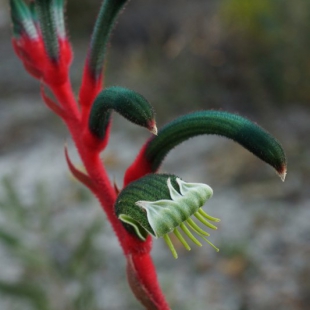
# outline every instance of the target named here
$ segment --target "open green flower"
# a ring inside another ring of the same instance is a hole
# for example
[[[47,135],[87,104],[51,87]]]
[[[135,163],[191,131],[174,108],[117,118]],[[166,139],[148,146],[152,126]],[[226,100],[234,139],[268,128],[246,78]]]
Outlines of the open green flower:
[[[174,257],[177,258],[177,253],[168,235],[173,232],[187,250],[191,249],[187,242],[178,229],[179,226],[187,237],[197,245],[202,246],[198,239],[191,233],[194,232],[218,251],[218,250],[207,238],[210,234],[205,231],[197,225],[191,217],[193,216],[206,226],[212,229],[218,229],[208,221],[218,222],[220,220],[213,217],[204,212],[202,208],[206,201],[212,197],[213,191],[208,185],[200,183],[189,183],[185,182],[176,176],[167,174],[150,174],[130,184],[121,191],[115,205],[115,210],[118,217],[123,223],[126,229],[144,241],[149,233],[156,238],[163,237],[170,249]]]

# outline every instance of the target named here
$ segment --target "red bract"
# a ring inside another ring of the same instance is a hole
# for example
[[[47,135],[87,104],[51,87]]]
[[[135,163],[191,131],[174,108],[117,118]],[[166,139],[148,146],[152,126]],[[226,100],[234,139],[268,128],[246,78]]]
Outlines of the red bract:
[[[49,57],[45,49],[42,35],[34,40],[24,34],[18,38],[13,38],[12,42],[15,52],[22,62],[28,73],[37,79],[42,80],[48,85],[59,85],[64,83],[68,78],[68,72],[72,59],[72,53],[71,46],[68,40],[63,40],[59,39],[60,57],[56,62]]]

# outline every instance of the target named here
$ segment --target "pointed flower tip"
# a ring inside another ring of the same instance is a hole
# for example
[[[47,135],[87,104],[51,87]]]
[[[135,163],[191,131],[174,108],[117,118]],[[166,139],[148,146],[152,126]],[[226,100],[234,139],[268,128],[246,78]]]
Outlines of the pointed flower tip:
[[[279,172],[278,170],[278,174],[282,181],[283,182],[285,181],[287,173],[287,169],[285,165]]]
[[[157,136],[158,132],[158,131],[155,120],[154,120],[150,121],[150,122],[148,126],[148,130],[153,134]]]

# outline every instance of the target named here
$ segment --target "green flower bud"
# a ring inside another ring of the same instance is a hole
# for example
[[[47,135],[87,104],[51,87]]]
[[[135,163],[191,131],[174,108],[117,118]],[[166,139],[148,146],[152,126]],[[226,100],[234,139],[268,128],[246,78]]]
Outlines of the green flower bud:
[[[141,240],[145,240],[148,234],[152,235],[156,238],[163,237],[175,258],[177,258],[177,253],[168,235],[170,233],[174,233],[186,249],[190,251],[190,247],[178,229],[179,226],[187,237],[193,241],[197,246],[203,246],[191,232],[194,232],[218,251],[218,250],[206,237],[210,235],[197,225],[191,218],[193,215],[203,224],[212,229],[216,229],[216,227],[208,221],[214,221],[218,223],[219,219],[210,216],[202,210],[202,207],[209,198],[211,198],[213,191],[208,185],[200,183],[188,183],[173,175],[163,174],[150,174],[131,183],[120,192],[115,205],[115,210],[118,217],[123,223],[125,227],[128,231],[137,235]]]
[[[20,0],[10,0],[11,14],[11,16],[13,24],[13,28],[14,36],[17,37],[22,36],[23,34],[30,38],[31,40],[35,40],[38,39],[38,32],[35,26],[30,9],[25,3],[24,1]]]
[[[173,148],[189,138],[204,134],[213,134],[222,136],[233,140],[251,152],[265,162],[275,168],[283,182],[286,175],[286,156],[281,146],[277,140],[265,130],[249,120],[238,115],[220,111],[199,111],[179,117],[159,130],[157,137],[152,137],[149,141],[145,150],[145,156],[152,168],[152,172],[156,172],[165,157]]]
[[[94,102],[89,117],[89,129],[94,135],[100,139],[104,139],[111,116],[113,110],[117,112],[125,118],[133,123],[146,128],[154,134],[157,134],[157,131],[155,119],[155,114],[153,109],[149,102],[141,95],[134,91],[123,87],[113,86],[103,90],[97,97]]]
[[[61,39],[65,39],[66,37],[66,31],[64,15],[64,7],[65,5],[64,0],[54,0],[53,3],[53,10],[54,16],[55,26],[57,33],[57,34]]]
[[[60,50],[58,38],[59,34],[62,38],[64,35],[64,23],[63,8],[64,2],[60,0],[37,0],[35,3],[35,10],[37,15],[41,30],[45,47],[48,55],[53,61],[58,62],[60,55]]]
[[[106,0],[103,1],[99,12],[96,21],[92,35],[87,60],[91,76],[96,80],[100,77],[103,67],[105,59],[107,46],[110,36],[112,30],[115,23],[117,17],[123,7],[128,0]]]

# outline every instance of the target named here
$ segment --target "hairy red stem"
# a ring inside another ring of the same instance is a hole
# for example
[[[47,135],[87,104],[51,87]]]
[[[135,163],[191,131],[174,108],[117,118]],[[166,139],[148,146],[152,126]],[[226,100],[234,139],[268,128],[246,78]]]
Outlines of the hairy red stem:
[[[82,134],[85,129],[86,124],[82,117],[76,101],[69,81],[67,80],[63,85],[49,85],[55,97],[64,110],[66,117],[63,119],[69,130],[78,152],[88,174],[94,185],[93,192],[100,202],[114,231],[117,236],[124,253],[127,260],[127,273],[129,282],[134,293],[143,305],[148,309],[153,309],[168,310],[169,307],[161,290],[157,278],[156,271],[151,258],[150,253],[152,246],[152,238],[149,236],[146,241],[142,241],[135,236],[127,232],[117,217],[114,211],[114,205],[117,195],[114,187],[109,178],[105,168],[100,158],[98,150],[92,148],[86,144]]]

